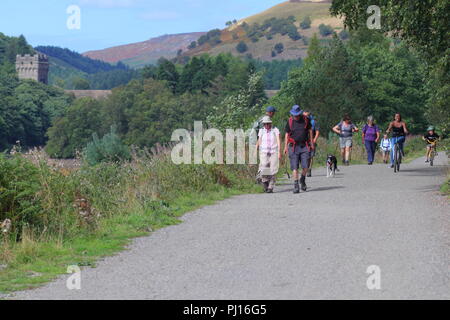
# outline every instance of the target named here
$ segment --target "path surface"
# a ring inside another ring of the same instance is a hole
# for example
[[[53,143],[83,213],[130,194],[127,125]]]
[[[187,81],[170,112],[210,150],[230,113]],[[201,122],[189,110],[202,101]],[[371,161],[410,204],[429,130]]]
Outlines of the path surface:
[[[82,270],[82,291],[70,291],[66,289],[66,276],[40,289],[18,293],[13,299],[414,299],[450,299],[450,212],[448,202],[436,191],[444,180],[443,171],[449,160],[442,153],[437,159],[437,166],[432,168],[425,165],[422,158],[402,167],[403,171],[396,175],[384,165],[344,167],[335,179],[327,179],[321,170],[315,170],[315,176],[308,181],[310,191],[293,196],[291,184],[279,186],[274,194],[245,195],[232,198],[185,215],[182,224],[160,230],[148,237],[136,239],[128,250],[98,263],[98,268],[87,268]],[[381,268],[381,291],[368,291],[366,269],[374,264]]]

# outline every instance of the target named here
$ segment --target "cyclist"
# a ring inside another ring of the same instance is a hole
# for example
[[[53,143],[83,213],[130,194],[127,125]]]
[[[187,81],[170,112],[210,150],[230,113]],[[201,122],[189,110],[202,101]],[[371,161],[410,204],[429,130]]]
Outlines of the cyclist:
[[[406,123],[403,121],[400,113],[396,113],[394,117],[394,121],[391,122],[386,132],[388,135],[392,130],[391,147],[391,168],[394,168],[394,145],[398,142],[402,155],[404,155],[404,152],[403,147],[406,140],[406,135],[409,134]]]
[[[435,127],[431,126],[427,129],[427,133],[423,136],[423,140],[427,142],[426,161],[425,160],[426,163],[430,162],[431,154],[432,150],[436,151],[436,144],[440,137],[435,131]]]

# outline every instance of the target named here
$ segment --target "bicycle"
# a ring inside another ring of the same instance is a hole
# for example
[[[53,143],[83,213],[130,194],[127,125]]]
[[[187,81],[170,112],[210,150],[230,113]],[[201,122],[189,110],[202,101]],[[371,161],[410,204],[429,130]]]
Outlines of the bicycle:
[[[392,139],[393,141],[393,145],[394,165],[394,173],[396,173],[400,171],[400,167],[402,160],[403,154],[398,141],[399,139],[399,137],[393,137]]]
[[[434,160],[437,155],[436,147],[437,143],[437,141],[431,141],[427,139],[427,143],[431,146],[430,159],[429,157],[430,166],[434,166]]]

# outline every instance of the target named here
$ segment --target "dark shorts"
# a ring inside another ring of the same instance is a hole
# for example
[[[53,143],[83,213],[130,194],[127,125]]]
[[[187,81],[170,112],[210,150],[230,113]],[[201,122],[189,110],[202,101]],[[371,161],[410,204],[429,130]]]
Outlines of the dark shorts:
[[[289,156],[290,160],[291,170],[297,170],[300,168],[300,164],[303,169],[309,169],[310,151],[307,146],[303,147],[297,145],[294,151],[292,146],[289,146]]]

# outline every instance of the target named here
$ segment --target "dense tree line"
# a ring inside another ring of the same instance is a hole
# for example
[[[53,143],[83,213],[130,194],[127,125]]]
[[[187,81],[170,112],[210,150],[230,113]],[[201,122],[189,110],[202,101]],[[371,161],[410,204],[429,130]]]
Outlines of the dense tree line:
[[[269,62],[265,62],[258,60],[252,60],[252,62],[255,66],[258,72],[263,72],[264,78],[265,88],[268,90],[280,90],[282,82],[286,81],[289,73],[292,69],[300,67],[302,64],[302,59],[297,59],[295,60],[274,60]]]
[[[45,145],[47,140],[46,133],[48,129],[52,124],[53,120],[65,114],[65,110],[72,103],[72,98],[59,89],[42,84],[31,80],[19,81],[14,74],[8,73],[0,72],[0,150],[8,149],[19,141],[21,146],[26,148]]]
[[[66,48],[62,48],[53,46],[39,46],[34,49],[51,57],[56,58],[81,71],[90,74],[101,72],[106,72],[116,70],[125,70],[129,69],[126,65],[121,62],[117,63],[117,65],[113,65],[104,61],[96,60],[84,56],[74,51],[70,50]]]
[[[46,150],[52,156],[67,158],[75,155],[76,150],[82,150],[91,139],[95,132],[99,137],[109,132],[113,125],[120,139],[128,145],[135,145],[139,147],[150,147],[156,144],[169,142],[173,131],[179,128],[192,128],[194,121],[205,121],[215,112],[213,106],[220,106],[222,101],[233,98],[252,83],[252,89],[245,91],[252,106],[265,96],[263,83],[255,86],[252,76],[256,73],[252,63],[227,55],[212,57],[206,55],[194,58],[185,66],[176,65],[169,60],[161,59],[157,66],[148,66],[142,70],[142,79],[135,79],[125,86],[114,89],[112,95],[105,99],[99,101],[87,98],[77,100],[70,106],[64,116],[58,118],[48,132],[49,140]]]
[[[50,64],[49,79],[49,84],[57,86],[64,89],[74,90],[108,90],[118,86],[124,85],[133,79],[140,77],[140,72],[129,68],[120,61],[116,66],[102,61],[91,59],[73,51],[52,46],[38,46],[36,50],[48,55]]]
[[[20,141],[20,146],[25,147],[43,146],[47,142],[46,134],[47,130],[52,124],[53,120],[64,115],[66,109],[72,102],[72,98],[59,89],[30,80],[20,81],[16,75],[14,63],[17,54],[29,54],[34,53],[32,47],[28,44],[23,36],[17,38],[13,37],[7,37],[0,33],[0,151],[5,150]]]
[[[140,77],[140,73],[138,70],[130,69],[124,70],[120,69],[96,73],[92,74],[88,74],[72,67],[67,67],[61,64],[52,57],[50,58],[49,84],[65,89],[72,90],[90,89],[93,90],[108,90],[126,84],[132,80]]]
[[[35,53],[33,49],[27,42],[24,36],[22,35],[18,37],[9,37],[0,32],[0,65],[4,65],[8,63],[14,65],[16,60],[16,54],[30,54]]]

